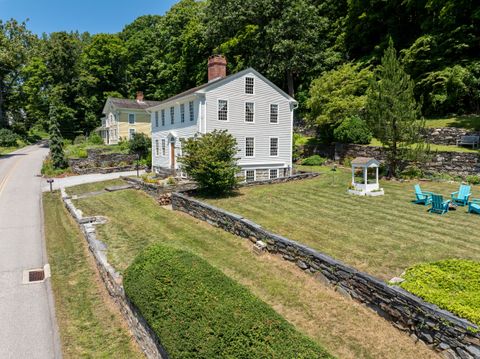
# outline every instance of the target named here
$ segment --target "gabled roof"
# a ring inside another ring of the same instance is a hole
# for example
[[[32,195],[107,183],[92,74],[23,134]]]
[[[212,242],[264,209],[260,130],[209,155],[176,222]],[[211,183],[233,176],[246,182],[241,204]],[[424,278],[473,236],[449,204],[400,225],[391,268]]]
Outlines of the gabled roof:
[[[364,157],[357,157],[351,161],[352,166],[359,167],[364,167],[377,166],[377,168],[380,164],[380,162],[374,158]]]
[[[157,101],[151,101],[149,100],[139,101],[131,99],[124,99],[109,97],[106,102],[106,104],[109,103],[118,108],[123,109],[128,109],[145,110],[150,107],[156,106],[161,102]],[[105,112],[105,107],[104,110]]]
[[[264,81],[290,101],[297,103],[297,102],[294,98],[290,96],[269,80],[253,68],[248,68],[246,69],[234,74],[232,74],[223,78],[219,78],[209,82],[190,89],[171,97],[164,100],[151,107],[154,107],[182,98],[195,94],[202,94],[222,85],[227,82],[236,78],[242,77],[244,75],[248,73],[252,73]]]

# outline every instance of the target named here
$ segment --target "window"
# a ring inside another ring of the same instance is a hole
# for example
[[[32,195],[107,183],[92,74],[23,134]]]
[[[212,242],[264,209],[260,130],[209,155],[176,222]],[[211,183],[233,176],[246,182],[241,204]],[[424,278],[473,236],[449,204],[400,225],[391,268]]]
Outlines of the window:
[[[270,156],[278,156],[278,143],[279,139],[277,138],[270,138]]]
[[[174,124],[175,109],[172,105],[172,107],[170,107],[170,116],[171,124]]]
[[[254,114],[255,104],[252,102],[246,102],[245,105],[245,122],[254,122]]]
[[[166,154],[166,140],[164,139],[161,140],[162,148],[162,156],[165,156]]]
[[[278,123],[278,104],[270,104],[270,123]]]
[[[246,182],[250,182],[255,181],[255,170],[246,170],[245,173],[245,178]]]
[[[134,128],[130,128],[129,131],[129,139],[132,139],[135,133],[135,129]]]
[[[245,93],[248,94],[254,94],[254,78],[252,77],[246,77],[245,80]]]
[[[157,110],[155,113],[155,127],[159,127],[159,114]]]
[[[229,120],[228,119],[228,101],[224,100],[218,100],[218,120],[225,121]]]
[[[128,120],[129,124],[135,124],[135,115],[134,113],[130,113],[129,115],[128,113]]]
[[[254,157],[254,138],[252,137],[246,137],[245,146],[245,156],[248,157]]]
[[[162,109],[161,112],[161,116],[162,126],[165,126],[165,116],[166,118],[165,113],[165,109]]]
[[[191,101],[189,103],[189,113],[190,121],[194,121],[194,103],[195,102]]]
[[[182,123],[185,122],[185,105],[183,104],[181,104],[180,107],[181,121]]]
[[[155,156],[157,156],[158,158],[159,154],[159,141],[157,138],[155,141]]]
[[[269,173],[269,177],[270,179],[274,179],[278,178],[278,169],[270,169]]]

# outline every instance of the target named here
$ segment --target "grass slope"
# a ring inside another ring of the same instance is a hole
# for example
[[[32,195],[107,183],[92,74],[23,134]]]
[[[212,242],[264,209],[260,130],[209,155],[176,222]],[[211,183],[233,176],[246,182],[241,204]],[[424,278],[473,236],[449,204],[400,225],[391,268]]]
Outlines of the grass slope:
[[[43,199],[45,216],[45,225],[48,257],[52,270],[52,284],[55,301],[56,315],[61,337],[63,354],[63,358],[77,358],[81,357],[96,358],[140,358],[144,357],[133,342],[118,313],[109,301],[108,296],[93,267],[93,263],[87,256],[89,255],[76,225],[67,213],[60,199],[58,191],[51,194],[45,194]]]
[[[125,291],[158,335],[170,356],[174,358],[263,358],[333,358],[327,352],[296,330],[270,307],[253,295],[246,289],[200,258],[188,252],[170,248],[157,244],[142,252],[127,270],[124,277]]]
[[[435,151],[442,152],[461,152],[474,153],[478,153],[478,149],[473,149],[470,147],[453,146],[446,145],[430,144],[429,147],[430,147],[430,151],[435,152]],[[382,143],[378,140],[374,138],[370,142],[369,146],[376,146],[381,147]]]
[[[480,326],[480,262],[465,260],[445,260],[436,262],[417,265],[407,270],[404,276],[406,280],[400,285],[405,289],[428,301],[437,305],[473,322]]]
[[[154,243],[159,243],[178,249],[190,251],[204,259],[234,280],[248,288],[252,293],[271,306],[298,329],[333,354],[341,358],[438,358],[435,353],[421,345],[414,344],[408,336],[398,331],[388,322],[358,303],[346,299],[330,288],[324,286],[309,275],[302,272],[294,265],[274,256],[266,255],[258,257],[252,253],[250,242],[239,238],[204,223],[182,213],[169,211],[159,207],[154,200],[141,192],[130,190],[105,194],[75,201],[76,205],[87,215],[106,215],[109,220],[107,224],[97,227],[99,239],[107,243],[109,260],[119,270],[125,270],[142,249]]]
[[[452,127],[465,128],[469,130],[480,130],[480,115],[465,115],[461,116],[455,116],[444,118],[434,118],[426,120],[426,126],[432,128]]]
[[[326,173],[316,179],[292,182],[270,186],[260,186],[241,189],[238,196],[214,200],[208,199],[209,203],[241,215],[260,224],[269,230],[300,242],[386,280],[399,275],[407,268],[420,263],[452,258],[480,259],[480,241],[477,233],[473,229],[480,225],[480,216],[467,214],[464,206],[443,216],[427,213],[428,207],[412,204],[414,182],[382,182],[386,195],[381,197],[361,197],[349,195],[346,191],[351,180],[350,170],[340,170],[335,173],[335,186],[333,182],[333,173]],[[458,190],[459,183],[449,183],[430,182],[421,184],[424,190],[440,193],[449,198],[451,192]],[[480,187],[472,186],[473,196],[480,196]]]

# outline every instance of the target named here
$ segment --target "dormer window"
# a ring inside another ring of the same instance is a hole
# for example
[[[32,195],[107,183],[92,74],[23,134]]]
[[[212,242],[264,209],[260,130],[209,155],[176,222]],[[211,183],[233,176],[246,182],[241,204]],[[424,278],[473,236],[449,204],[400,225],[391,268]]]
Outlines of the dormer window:
[[[254,78],[252,77],[246,77],[245,80],[245,93],[248,94],[254,94]]]

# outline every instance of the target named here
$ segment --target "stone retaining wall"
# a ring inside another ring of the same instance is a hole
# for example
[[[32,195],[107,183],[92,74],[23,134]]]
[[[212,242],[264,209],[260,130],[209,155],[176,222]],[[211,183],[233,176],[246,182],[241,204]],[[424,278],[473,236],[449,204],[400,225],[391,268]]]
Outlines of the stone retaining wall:
[[[435,173],[439,173],[443,172],[455,175],[465,176],[470,175],[480,175],[480,158],[479,154],[472,152],[456,152],[432,151],[430,160],[419,166],[426,172]],[[337,145],[336,152],[337,159],[341,161],[348,157],[352,158],[357,157],[373,157],[383,162],[386,158],[385,152],[382,147],[369,146],[363,145],[347,144],[345,145]]]
[[[320,175],[319,173],[307,172],[298,172],[298,173],[285,177],[281,177],[274,179],[270,179],[248,182],[244,182],[239,184],[240,187],[246,187],[262,185],[273,184],[283,183],[287,182],[300,180],[312,178],[316,177]]]
[[[64,189],[62,189],[62,199],[67,209],[78,224],[88,244],[89,249],[93,255],[97,268],[104,283],[109,293],[118,306],[137,342],[147,358],[168,359],[168,355],[166,351],[162,346],[157,336],[153,331],[135,306],[130,301],[126,295],[122,283],[122,277],[109,263],[107,259],[107,245],[97,239],[95,227],[96,224],[104,223],[105,219],[98,217],[84,217],[81,211],[77,209],[66,194]]]
[[[133,185],[137,188],[142,190],[151,196],[157,198],[167,193],[176,192],[180,192],[191,191],[195,190],[199,186],[192,182],[180,183],[175,185],[171,185],[163,186],[153,183],[147,183],[142,180],[137,178],[127,177],[122,176],[121,179]]]
[[[433,144],[446,145],[456,145],[456,141],[461,138],[460,137],[468,135],[480,136],[480,131],[470,131],[463,128],[447,127],[444,128],[429,128],[425,129],[426,131],[425,137],[429,143]]]
[[[69,159],[68,163],[73,172],[77,174],[100,173],[107,173],[131,170],[135,170],[137,156],[134,154],[110,153],[103,153],[102,150],[94,149],[87,149],[87,158]]]
[[[266,243],[269,252],[281,255],[284,259],[295,263],[301,269],[316,276],[317,279],[334,286],[339,292],[365,304],[390,321],[398,328],[411,334],[441,353],[445,358],[456,358],[467,359],[480,358],[480,335],[477,326],[446,311],[440,309],[436,306],[426,302],[396,286],[390,286],[376,278],[353,268],[324,254],[318,252],[306,246],[265,230],[259,225],[246,219],[239,215],[228,212],[179,193],[172,193],[172,205],[174,210],[182,211],[236,235],[249,239],[253,242],[260,240]]]

